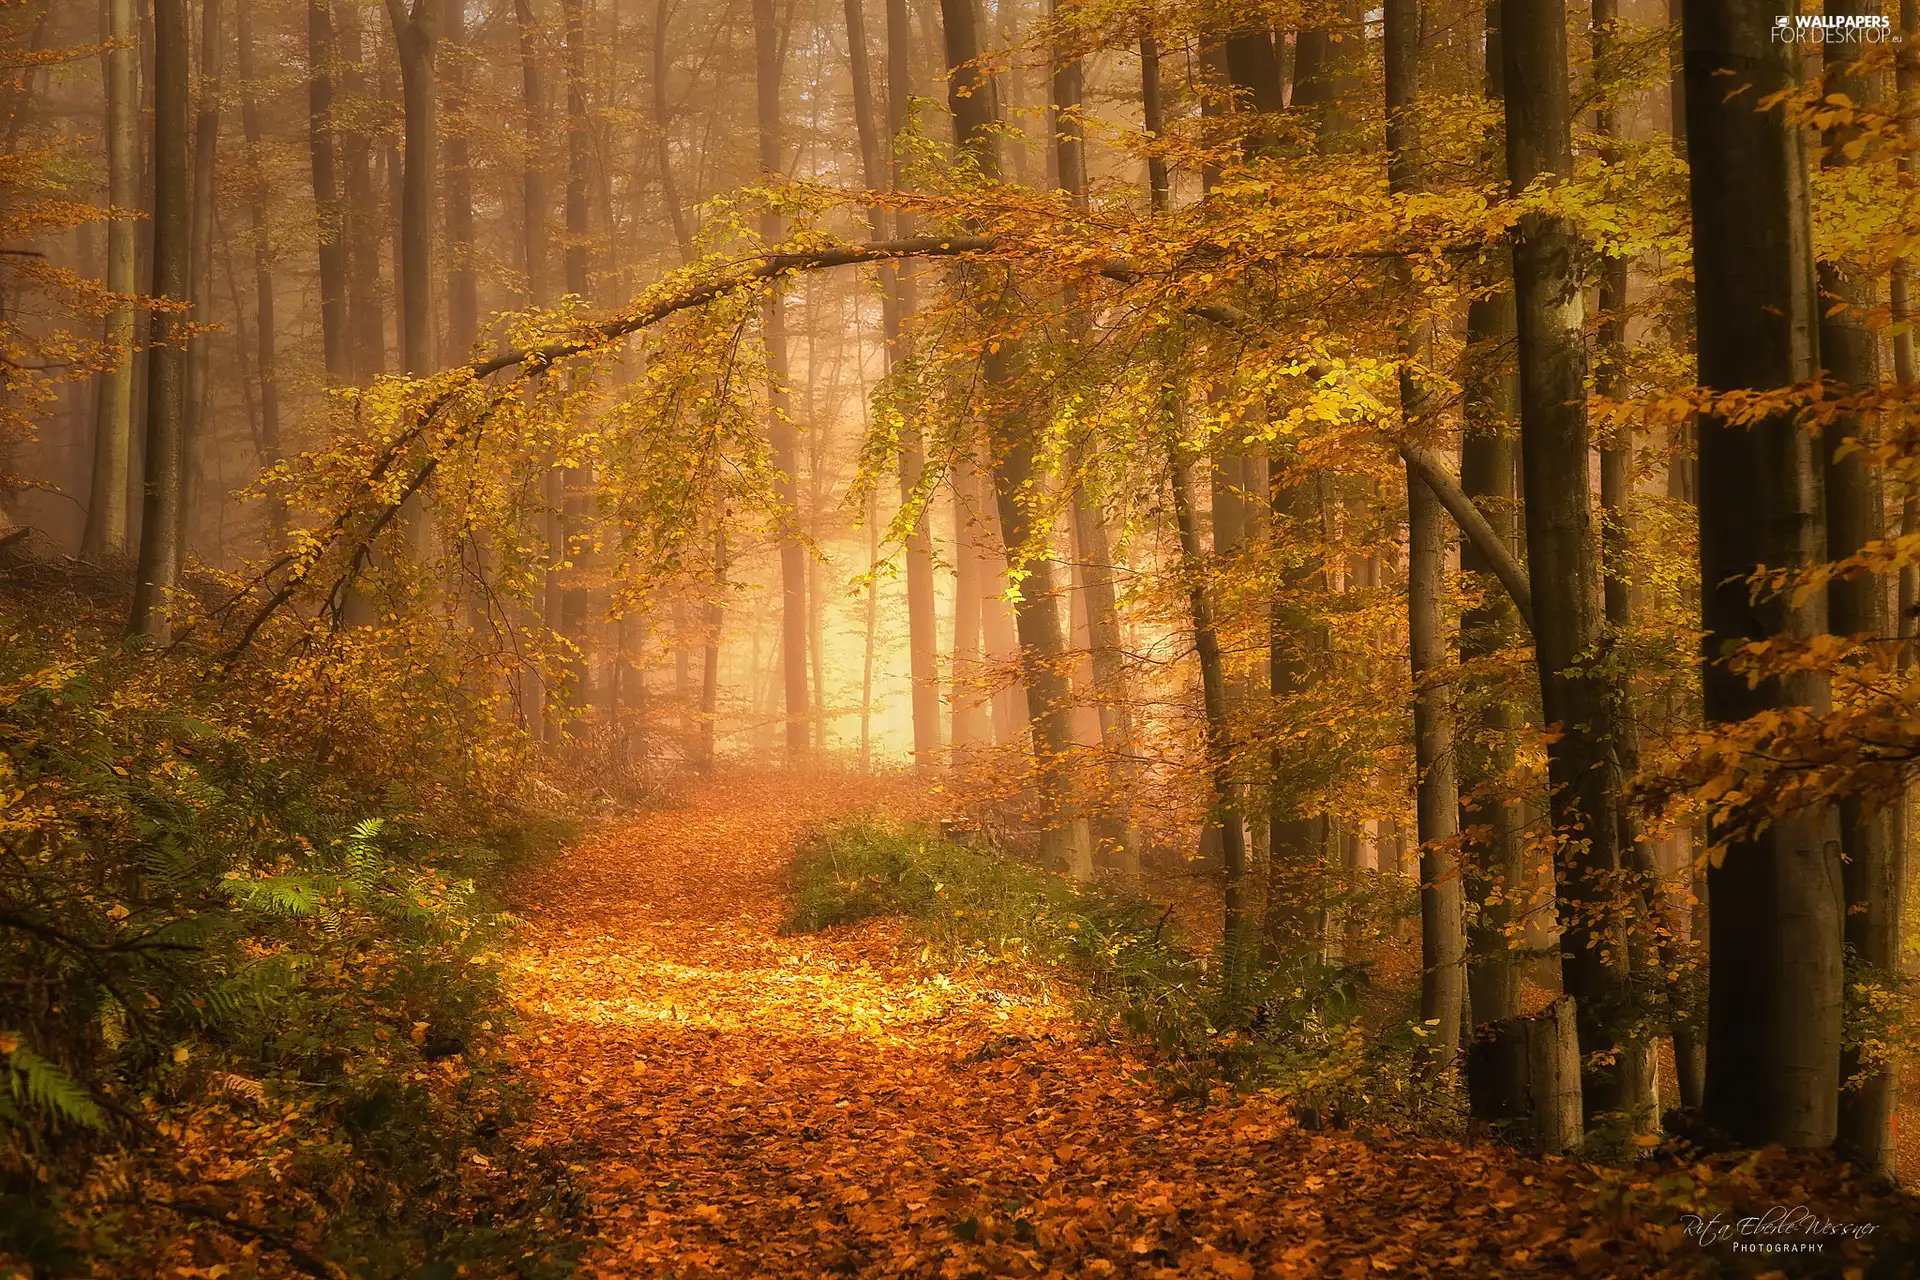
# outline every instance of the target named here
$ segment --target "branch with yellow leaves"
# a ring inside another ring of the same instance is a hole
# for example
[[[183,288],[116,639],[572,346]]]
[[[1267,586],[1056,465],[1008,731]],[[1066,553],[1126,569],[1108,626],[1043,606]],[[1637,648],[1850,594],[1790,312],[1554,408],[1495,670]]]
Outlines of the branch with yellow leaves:
[[[525,377],[537,376],[556,363],[601,349],[682,312],[700,308],[737,292],[804,272],[914,258],[1000,257],[1017,261],[1019,244],[992,237],[931,235],[809,249],[769,251],[746,265],[640,303],[626,311],[581,326],[568,336],[479,358],[434,377],[449,384],[415,409],[411,423],[385,446],[358,485],[362,497],[377,490],[433,425],[444,409],[473,384],[515,368]],[[355,566],[364,558],[364,550],[436,473],[440,458],[436,454],[419,461],[395,497],[364,511],[352,500],[297,551],[289,551],[265,567],[262,582],[284,572],[282,580],[256,608],[221,660],[232,661],[250,646],[262,626],[292,600],[314,565],[348,535],[357,515],[366,517],[356,538]],[[1488,559],[1530,627],[1530,596],[1523,570],[1438,460],[1401,442],[1400,451],[1436,491],[1465,534]],[[1254,340],[1262,335],[1262,326],[1253,315],[1225,303],[1188,302],[1180,310]],[[1089,262],[1090,273],[1129,287],[1145,283],[1150,273],[1131,260],[1110,257]]]

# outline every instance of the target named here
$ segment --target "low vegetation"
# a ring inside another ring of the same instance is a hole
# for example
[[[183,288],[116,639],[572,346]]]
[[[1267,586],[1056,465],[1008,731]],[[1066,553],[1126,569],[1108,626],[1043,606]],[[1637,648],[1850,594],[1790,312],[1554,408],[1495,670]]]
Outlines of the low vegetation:
[[[181,680],[180,664],[157,664],[80,631],[55,635],[33,624],[33,600],[13,600],[0,616],[0,1021],[7,1085],[0,1093],[0,1254],[43,1274],[129,1274],[163,1242],[214,1235],[300,1271],[378,1276],[452,1275],[461,1259],[523,1257],[520,1275],[557,1274],[567,1235],[547,1221],[565,1210],[565,1194],[544,1170],[495,1176],[494,1162],[518,1163],[498,1140],[525,1100],[487,1052],[505,1022],[496,960],[509,926],[491,891],[509,866],[553,844],[559,829],[481,789],[452,800],[457,753],[395,752],[354,725],[353,696],[288,717],[284,688]]]
[[[1013,857],[989,836],[958,843],[920,825],[860,820],[823,828],[796,857],[790,931],[812,931],[883,915],[909,916],[935,951],[947,962],[976,958],[1040,962],[1070,976],[1087,1020],[1104,1033],[1126,1037],[1150,1053],[1155,1072],[1178,1097],[1204,1103],[1221,1091],[1270,1091],[1288,1097],[1309,1121],[1414,1123],[1449,1130],[1458,1124],[1444,1093],[1429,1088],[1413,1068],[1419,1037],[1411,992],[1371,990],[1372,965],[1302,954],[1273,954],[1246,944],[1229,964],[1223,947],[1195,947],[1171,907],[1113,885],[1050,874]]]

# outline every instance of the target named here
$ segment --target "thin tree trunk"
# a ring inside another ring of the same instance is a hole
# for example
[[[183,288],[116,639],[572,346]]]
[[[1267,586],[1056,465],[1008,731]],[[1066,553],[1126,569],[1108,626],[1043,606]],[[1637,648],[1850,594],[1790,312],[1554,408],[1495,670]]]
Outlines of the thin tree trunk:
[[[654,124],[657,139],[656,156],[664,204],[682,260],[690,261],[693,255],[692,241],[673,173],[667,87],[668,61],[667,46],[671,0],[658,0],[655,10],[655,25],[652,58],[652,80]],[[516,0],[523,6],[527,0]]]
[[[1623,868],[1617,823],[1622,781],[1615,756],[1614,699],[1605,672],[1595,669],[1590,651],[1602,634],[1597,557],[1590,505],[1589,452],[1577,232],[1565,216],[1540,211],[1522,217],[1513,253],[1515,282],[1526,533],[1534,601],[1535,651],[1546,723],[1556,732],[1548,747],[1550,813],[1556,834],[1564,990],[1575,998],[1583,1063],[1583,1098],[1587,1116],[1645,1108],[1646,1100],[1632,1095],[1619,1064],[1617,1027],[1629,1014]],[[1503,0],[1502,19],[1508,174],[1516,194],[1539,178],[1562,183],[1573,172],[1564,0]]]
[[[467,50],[466,0],[453,0],[445,14],[447,43],[456,50],[447,72],[447,104],[454,118],[444,140],[445,201],[444,220],[447,249],[447,349],[452,359],[467,360],[479,336],[479,279],[475,251],[475,226],[473,200],[473,174],[469,136],[470,123],[464,116],[471,108],[471,67]]]
[[[1462,789],[1466,889],[1475,909],[1469,939],[1469,1002],[1476,1025],[1502,1022],[1520,1015],[1520,968],[1514,952],[1522,922],[1525,867],[1519,808],[1505,793],[1514,761],[1514,735],[1523,720],[1512,699],[1491,688],[1481,691],[1476,729],[1457,749]],[[1496,250],[1490,273],[1506,287],[1468,305],[1461,487],[1477,504],[1503,544],[1512,542],[1515,457],[1510,433],[1518,402],[1510,352],[1515,327],[1510,258],[1504,249]],[[1492,565],[1469,538],[1460,549],[1461,571],[1481,577],[1483,602],[1463,613],[1459,630],[1463,663],[1486,662],[1512,642],[1517,628],[1513,603],[1493,578]],[[1498,0],[1486,4],[1486,96],[1496,103],[1503,98]],[[1519,1078],[1470,1080],[1470,1099],[1511,1097],[1525,1082]],[[1470,1071],[1499,1070],[1488,1058],[1470,1057]]]
[[[1866,970],[1860,976],[1869,983],[1883,983],[1900,967],[1900,918],[1904,907],[1902,853],[1894,844],[1894,809],[1868,807],[1859,797],[1848,797],[1839,806],[1840,843],[1844,859],[1844,939],[1850,960]],[[1886,535],[1882,480],[1860,451],[1842,453],[1850,440],[1871,440],[1870,424],[1853,415],[1837,415],[1826,423],[1823,435],[1827,559],[1843,560]],[[1868,323],[1878,302],[1873,275],[1846,275],[1833,263],[1819,264],[1818,347],[1824,374],[1841,394],[1870,393],[1880,385],[1879,339]],[[1894,1066],[1864,1063],[1857,1049],[1846,1048],[1841,1058],[1837,1143],[1866,1169],[1892,1174],[1895,1149],[1891,1127],[1898,1087]],[[1827,588],[1828,628],[1836,634],[1877,639],[1890,635],[1884,582],[1875,575],[1836,579]],[[1865,46],[1835,42],[1822,45],[1825,95],[1844,95],[1858,107],[1872,111],[1881,101],[1879,69],[1856,70]],[[1837,168],[1848,164],[1843,148],[1859,131],[1835,129],[1826,133],[1824,165]],[[1827,0],[1826,15],[1878,15],[1880,5],[1863,0]]]
[[[1222,854],[1224,949],[1228,983],[1232,984],[1240,974],[1249,946],[1248,865],[1244,823],[1235,806],[1236,788],[1232,765],[1232,744],[1224,667],[1211,599],[1206,587],[1206,559],[1200,543],[1192,491],[1191,464],[1175,434],[1177,420],[1170,404],[1163,413],[1169,477],[1184,582],[1195,649],[1201,672],[1205,749],[1210,790],[1207,821],[1216,833]]]
[[[791,414],[788,348],[784,291],[777,283],[770,286],[763,310],[763,335],[770,381],[768,433],[775,470],[775,497],[781,509],[778,519],[785,527],[779,541],[782,610],[780,659],[785,699],[785,742],[789,757],[803,758],[810,749],[813,710],[808,699],[806,553],[792,526],[797,517],[795,479],[797,463],[796,436]],[[774,181],[783,176],[781,89],[784,34],[772,0],[753,0],[760,169],[765,180]],[[784,232],[783,217],[770,208],[760,214],[759,232],[766,244],[777,244]]]
[[[563,0],[563,31],[566,49],[567,176],[564,203],[566,241],[563,255],[564,289],[569,296],[585,301],[589,296],[589,123],[587,115],[586,26],[582,0]],[[586,535],[590,498],[595,481],[592,467],[572,467],[562,473],[565,518],[564,561],[572,569],[561,578],[560,630],[574,648],[569,686],[575,707],[583,710],[596,704],[593,660],[596,647],[589,618],[593,612],[589,589],[582,580],[597,569],[591,541]]]
[[[1165,125],[1158,39],[1149,32],[1141,37],[1139,49],[1141,62],[1143,127],[1151,140],[1158,142],[1165,138]],[[1156,212],[1164,212],[1170,207],[1170,177],[1165,157],[1157,153],[1150,153],[1148,160],[1149,191],[1150,207]]]
[[[546,99],[541,77],[538,34],[530,0],[514,0],[522,72],[523,147],[522,160],[522,256],[528,282],[528,296],[534,306],[546,306],[550,300],[547,285],[547,201],[542,160],[546,143]]]
[[[1073,585],[1085,616],[1091,696],[1095,707],[1109,795],[1123,811],[1127,806],[1132,783],[1133,733],[1114,583],[1113,554],[1104,512],[1096,494],[1089,490],[1083,461],[1076,469],[1071,510],[1074,556]],[[1051,130],[1058,183],[1075,207],[1085,210],[1087,177],[1085,130],[1080,114],[1084,95],[1084,74],[1080,59],[1056,49],[1053,55]],[[1123,872],[1138,873],[1138,833],[1130,819],[1116,816],[1102,838],[1117,842]],[[1077,342],[1084,341],[1090,325],[1083,298],[1068,295],[1069,328]]]
[[[379,222],[372,181],[372,141],[362,128],[342,130],[341,147],[346,169],[344,184],[347,243],[347,313],[354,379],[362,383],[370,382],[386,370],[386,349],[380,293]],[[362,108],[366,85],[363,36],[357,5],[347,4],[338,11],[337,43],[341,53],[341,88],[350,105]]]
[[[704,620],[706,639],[703,649],[703,663],[700,720],[701,739],[700,772],[711,775],[716,763],[716,735],[721,649],[720,640],[724,617],[724,594],[727,578],[727,545],[723,526],[715,529],[713,544],[713,594],[707,605]]]
[[[163,643],[170,637],[171,594],[178,581],[182,518],[182,433],[185,410],[185,351],[174,335],[175,322],[170,312],[154,310],[150,317],[142,524],[129,633]],[[188,169],[189,44],[186,0],[154,0],[154,197],[151,215],[153,242],[150,296],[159,301],[185,302],[187,294],[190,179]]]
[[[400,226],[401,261],[396,271],[400,281],[401,359],[403,371],[416,377],[434,371],[432,308],[432,257],[433,203],[436,191],[436,117],[434,58],[439,32],[439,0],[387,0],[387,6],[399,54],[402,86],[404,155]]]
[[[335,168],[336,161],[333,121],[334,90],[333,71],[336,47],[330,0],[307,0],[308,111],[308,143],[318,234],[319,287],[325,373],[330,384],[344,384],[352,379],[352,359],[348,330],[348,271],[345,220]]]
[[[222,39],[220,0],[202,0],[199,67],[193,150],[193,180],[189,226],[189,320],[197,326],[212,323],[214,210],[224,43]],[[202,333],[187,339],[186,408],[182,431],[182,531],[176,555],[185,557],[193,531],[190,517],[200,509],[203,489],[201,447],[209,412],[210,335]]]
[[[1037,473],[1033,433],[1009,399],[1018,379],[1019,343],[1005,340],[989,347],[982,359],[989,464],[1002,541],[1011,562],[1017,556],[1024,577],[1014,610],[1046,853],[1079,877],[1091,875],[1091,848],[1085,819],[1074,810],[1066,768],[1071,745],[1068,679],[1062,667],[1064,645],[1054,591],[1052,562],[1044,553],[1028,554],[1034,531],[1029,503],[1040,477]],[[941,0],[956,149],[991,180],[999,176],[993,97],[976,64],[981,51],[976,17],[971,0]],[[990,321],[1000,309],[989,279],[971,280],[976,304]]]
[[[116,215],[108,221],[106,287],[118,297],[105,322],[105,339],[117,363],[101,375],[96,407],[93,463],[82,543],[82,557],[95,562],[124,555],[128,547],[128,494],[132,453],[136,269],[136,229],[132,216],[139,201],[138,166],[138,52],[133,0],[104,0],[106,37],[119,45],[103,54],[107,122],[108,202]]]
[[[1685,0],[1683,31],[1700,379],[1710,391],[1778,389],[1808,380],[1817,370],[1817,297],[1801,136],[1779,103],[1763,111],[1759,103],[1794,87],[1797,48],[1772,40],[1770,12],[1739,0]],[[1709,869],[1711,923],[1705,1111],[1708,1121],[1742,1145],[1825,1146],[1836,1136],[1842,1015],[1842,880],[1835,815],[1817,809],[1777,819],[1759,836],[1735,839],[1709,831],[1726,852]],[[1825,557],[1818,467],[1812,439],[1783,410],[1760,422],[1733,424],[1706,414],[1699,421],[1699,505],[1704,638],[1703,699],[1708,725],[1733,723],[1764,710],[1804,705],[1819,714],[1829,705],[1825,679],[1811,673],[1753,686],[1718,659],[1728,648],[1779,635],[1806,637],[1826,630],[1822,597],[1753,599],[1746,579],[1760,565],[1791,572]]]
[[[268,186],[261,153],[265,142],[258,111],[251,6],[243,3],[238,6],[238,70],[242,85],[242,126],[249,153],[249,220],[253,249],[255,294],[256,352],[260,421],[260,462],[264,468],[279,462],[282,450],[279,405],[276,300],[267,206]],[[278,544],[284,536],[287,516],[284,502],[276,495],[268,497],[267,532],[269,544]]]
[[[899,478],[902,503],[913,505],[918,514],[904,541],[915,762],[921,771],[935,766],[941,749],[940,681],[929,495],[922,494],[925,460],[920,418],[910,412],[902,416],[899,443]],[[909,129],[909,110],[912,93],[911,34],[905,0],[886,0],[887,133],[892,150],[888,183],[895,191],[904,189],[907,158],[901,147]],[[886,303],[883,309],[889,372],[901,366],[912,357],[906,327],[918,306],[915,279],[897,264],[882,269]],[[892,235],[913,235],[913,219],[906,210],[897,210],[892,217]]]
[[[1420,852],[1422,964],[1420,1016],[1426,1038],[1422,1043],[1427,1069],[1437,1080],[1453,1070],[1459,1056],[1465,992],[1462,896],[1454,845],[1458,830],[1459,798],[1455,772],[1451,691],[1439,678],[1446,667],[1445,594],[1446,516],[1431,488],[1410,466],[1407,473],[1409,558],[1408,575],[1409,654],[1412,668],[1417,823]],[[1390,193],[1405,196],[1419,191],[1421,183],[1420,141],[1415,120],[1421,37],[1420,0],[1386,0],[1384,12],[1385,96],[1388,184]],[[1423,326],[1408,321],[1399,335],[1401,365],[1398,382],[1403,428],[1411,435],[1423,406],[1413,364],[1424,341]],[[1411,271],[1402,269],[1402,285],[1411,289]]]

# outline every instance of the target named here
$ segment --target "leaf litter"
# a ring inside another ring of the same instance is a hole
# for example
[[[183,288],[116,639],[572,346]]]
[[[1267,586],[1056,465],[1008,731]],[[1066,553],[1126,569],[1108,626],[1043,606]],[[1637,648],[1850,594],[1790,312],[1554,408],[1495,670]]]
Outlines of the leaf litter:
[[[615,825],[520,880],[515,896],[526,927],[511,966],[513,997],[524,1018],[506,1046],[543,1098],[521,1142],[563,1159],[584,1192],[589,1243],[579,1270],[585,1276],[1251,1277],[1640,1276],[1768,1272],[1701,1248],[1682,1227],[1693,1201],[1720,1196],[1744,1205],[1793,1194],[1869,1216],[1910,1211],[1911,1203],[1862,1191],[1837,1166],[1771,1154],[1624,1170],[1430,1138],[1302,1130],[1280,1100],[1255,1097],[1200,1109],[1170,1101],[1123,1046],[1088,1040],[1044,974],[1010,983],[1003,969],[937,970],[901,921],[880,920],[812,935],[782,936],[788,865],[797,841],[812,824],[867,811],[926,817],[931,802],[907,780],[772,774],[729,776],[693,784],[680,805]]]

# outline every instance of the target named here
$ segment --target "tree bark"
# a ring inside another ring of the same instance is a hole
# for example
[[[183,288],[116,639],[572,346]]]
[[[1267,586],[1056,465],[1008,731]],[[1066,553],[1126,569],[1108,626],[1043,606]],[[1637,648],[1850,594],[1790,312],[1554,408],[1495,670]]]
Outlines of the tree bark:
[[[164,644],[170,637],[171,595],[179,579],[179,550],[182,539],[182,435],[185,412],[185,350],[176,335],[174,314],[155,309],[149,320],[147,407],[144,448],[142,530],[128,633]],[[157,301],[184,303],[187,295],[190,180],[188,170],[189,42],[186,0],[153,0],[154,193],[151,219],[153,242],[149,295]]]
[[[1112,544],[1098,495],[1089,490],[1083,467],[1076,467],[1071,512],[1074,558],[1073,580],[1085,617],[1091,694],[1097,717],[1109,796],[1125,809],[1133,783],[1133,731],[1115,589]],[[1059,186],[1078,210],[1087,208],[1087,173],[1085,127],[1080,115],[1084,94],[1084,73],[1080,59],[1057,48],[1053,51],[1051,122]],[[1102,837],[1116,844],[1123,872],[1138,872],[1138,833],[1130,819],[1114,815]],[[1090,326],[1083,299],[1071,293],[1067,298],[1068,328],[1076,343],[1083,341]]]
[[[1029,503],[1038,480],[1033,434],[1009,401],[1018,379],[1019,343],[1002,339],[982,357],[988,460],[1002,540],[1012,568],[1016,556],[1022,577],[1014,610],[1046,852],[1080,878],[1091,874],[1091,847],[1085,819],[1074,810],[1066,768],[1071,747],[1070,691],[1063,665],[1064,645],[1054,591],[1052,562],[1043,550],[1030,548],[1034,530]],[[989,182],[999,179],[994,98],[977,64],[980,46],[973,0],[941,0],[956,150]],[[971,281],[975,304],[989,321],[1000,312],[999,282],[984,276]]]
[[[1844,943],[1863,980],[1880,986],[1899,971],[1904,851],[1895,844],[1894,809],[1868,806],[1855,796],[1839,804],[1840,845],[1844,860]],[[1827,559],[1846,559],[1887,534],[1882,480],[1860,451],[1841,453],[1851,439],[1866,444],[1874,437],[1871,425],[1853,414],[1831,417],[1823,429]],[[1846,273],[1837,263],[1819,264],[1819,352],[1823,373],[1839,394],[1870,392],[1880,385],[1879,338],[1868,324],[1878,301],[1872,275]],[[1894,1066],[1867,1064],[1855,1048],[1842,1053],[1836,1143],[1864,1168],[1892,1175],[1895,1152],[1891,1128],[1898,1087]],[[1827,589],[1828,627],[1835,634],[1876,639],[1890,635],[1885,583],[1875,575],[1835,579]],[[1825,95],[1843,95],[1861,109],[1880,106],[1880,72],[1857,67],[1867,47],[1836,42],[1822,45]],[[1849,164],[1842,147],[1859,132],[1853,128],[1827,131],[1823,164],[1836,168]],[[1863,0],[1827,0],[1826,15],[1878,15],[1880,5]]]
[[[356,126],[341,130],[340,147],[346,171],[343,180],[347,262],[346,312],[354,380],[365,384],[386,371],[386,344],[381,301],[379,231],[381,223],[374,194],[372,173],[373,141],[350,114],[349,121]],[[337,11],[337,47],[340,51],[340,88],[348,103],[364,112],[365,56],[358,5],[345,5]]]
[[[447,71],[447,105],[455,118],[444,139],[445,179],[444,225],[447,244],[447,345],[454,358],[466,358],[479,338],[479,280],[475,252],[475,231],[472,164],[467,113],[471,108],[471,69],[467,46],[466,0],[454,0],[446,11],[446,41],[456,51]]]
[[[1796,46],[1772,40],[1769,11],[1737,0],[1685,0],[1683,33],[1700,379],[1712,391],[1777,389],[1808,380],[1817,370],[1817,298],[1801,137],[1779,104],[1762,111],[1759,103],[1794,86]],[[1825,1146],[1835,1139],[1842,1021],[1842,877],[1835,814],[1817,809],[1778,819],[1757,837],[1737,838],[1710,828],[1725,857],[1708,870],[1711,913],[1705,1110],[1707,1121],[1743,1145]],[[1746,578],[1760,565],[1792,572],[1825,556],[1818,468],[1811,438],[1783,411],[1749,426],[1704,414],[1699,421],[1699,506],[1703,627],[1703,703],[1709,725],[1734,723],[1764,710],[1802,705],[1819,714],[1829,703],[1824,679],[1812,673],[1753,686],[1721,661],[1731,647],[1779,635],[1807,636],[1825,631],[1824,599],[1752,598]]]
[[[434,60],[439,31],[439,0],[386,0],[399,54],[402,88],[404,156],[400,228],[401,261],[399,265],[402,368],[408,375],[420,376],[434,371],[432,308],[432,251],[433,203],[436,192],[436,114]]]
[[[330,0],[307,0],[308,134],[311,173],[318,228],[319,289],[325,375],[331,384],[344,384],[352,379],[352,358],[348,332],[348,273],[345,216],[335,170],[336,152],[333,128],[335,37]]]
[[[1490,688],[1482,690],[1476,730],[1459,748],[1466,889],[1475,911],[1469,937],[1469,1002],[1475,1024],[1500,1023],[1519,1015],[1520,967],[1513,952],[1521,920],[1525,866],[1519,807],[1504,794],[1514,762],[1514,735],[1523,718],[1512,700]],[[1510,358],[1515,326],[1510,257],[1502,246],[1491,251],[1488,272],[1500,291],[1469,304],[1460,480],[1463,491],[1476,502],[1502,543],[1511,543],[1514,525],[1514,454],[1511,430],[1517,411],[1517,388]],[[1483,584],[1482,601],[1462,614],[1460,636],[1463,665],[1487,661],[1511,643],[1518,628],[1511,601],[1492,585],[1492,563],[1470,538],[1461,544],[1460,563],[1463,573],[1478,575]],[[1496,103],[1503,97],[1498,0],[1486,4],[1485,92]],[[1522,1080],[1469,1080],[1469,1096],[1480,1119],[1494,1119],[1478,1110],[1479,1098],[1507,1096]],[[1514,1062],[1469,1058],[1470,1077],[1479,1066],[1500,1073]]]
[[[1141,37],[1139,47],[1142,78],[1142,111],[1143,127],[1150,140],[1158,142],[1165,138],[1165,126],[1159,45],[1156,36],[1150,32]],[[1157,153],[1149,153],[1148,166],[1150,207],[1156,212],[1165,212],[1170,206],[1170,175],[1165,157]]]
[[[522,181],[522,256],[528,282],[528,297],[534,306],[546,306],[550,301],[547,276],[547,200],[543,167],[546,142],[546,97],[541,75],[539,37],[531,0],[515,0],[516,28],[521,57],[523,130]]]
[[[1422,967],[1420,1009],[1426,1070],[1442,1080],[1459,1060],[1465,991],[1465,948],[1460,877],[1454,850],[1459,818],[1459,795],[1455,772],[1451,691],[1439,675],[1446,669],[1445,589],[1446,519],[1436,495],[1417,471],[1408,466],[1408,605],[1409,651],[1413,678],[1417,832],[1420,845]],[[1413,195],[1421,186],[1420,140],[1415,119],[1421,38],[1420,0],[1384,0],[1385,97],[1388,187],[1395,196]],[[1404,432],[1422,415],[1422,395],[1413,366],[1424,339],[1423,327],[1410,319],[1400,327],[1398,384]],[[1411,270],[1401,267],[1401,284],[1411,290]]]
[[[676,184],[673,170],[667,88],[668,61],[667,48],[671,0],[658,0],[655,11],[654,42],[652,56],[652,81],[656,155],[664,204],[683,263],[693,258],[692,241]]]
[[[197,326],[212,323],[214,211],[224,45],[219,0],[202,0],[199,67],[196,87],[191,208],[189,219],[189,320]],[[192,534],[191,517],[201,504],[201,443],[209,413],[210,335],[202,333],[187,338],[186,409],[182,431],[182,532],[176,555],[185,557]]]
[[[1602,634],[1597,556],[1590,505],[1589,436],[1585,399],[1586,362],[1575,228],[1565,216],[1540,211],[1522,217],[1513,251],[1527,544],[1535,601],[1534,638],[1545,720],[1555,733],[1548,747],[1550,813],[1555,831],[1564,990],[1575,998],[1586,1077],[1581,1091],[1588,1116],[1646,1109],[1616,1061],[1618,1026],[1630,1015],[1623,899],[1627,893],[1617,826],[1622,780],[1615,755],[1614,692],[1591,659]],[[1503,0],[1501,24],[1509,180],[1516,195],[1538,179],[1562,183],[1573,173],[1564,0]]]
[[[254,265],[257,377],[259,386],[260,434],[260,461],[263,469],[280,461],[281,452],[274,264],[267,210],[268,183],[262,164],[263,133],[258,111],[251,5],[238,5],[238,71],[242,84],[242,126],[249,153],[249,216]],[[287,516],[284,502],[277,496],[268,496],[267,533],[270,545],[278,545],[284,536]]]
[[[1233,746],[1229,722],[1225,673],[1211,598],[1206,588],[1207,566],[1199,536],[1192,492],[1191,463],[1175,434],[1177,418],[1169,405],[1162,428],[1168,433],[1166,452],[1180,558],[1194,646],[1201,673],[1205,757],[1207,761],[1209,790],[1207,823],[1216,834],[1222,854],[1224,952],[1229,986],[1240,976],[1249,948],[1248,862],[1244,823],[1235,806],[1237,789],[1232,766]],[[1170,401],[1174,394],[1170,389],[1162,394]]]
[[[566,241],[563,258],[565,292],[577,300],[589,299],[589,123],[587,113],[586,25],[582,0],[562,0],[566,58],[567,174],[564,207]],[[560,631],[574,647],[569,686],[576,709],[595,706],[594,652],[597,646],[590,621],[592,603],[589,588],[582,579],[596,572],[595,555],[586,528],[595,478],[592,466],[567,468],[562,474],[564,521],[564,559],[570,570],[561,576]]]
[[[786,751],[791,758],[802,758],[810,751],[813,710],[809,700],[807,657],[806,551],[796,534],[796,436],[791,414],[788,349],[784,292],[778,282],[771,285],[763,308],[763,333],[770,384],[768,430],[775,471],[775,496],[780,507],[781,623],[780,665],[783,675]],[[760,169],[764,181],[775,182],[783,176],[781,85],[785,39],[773,0],[753,0]],[[783,218],[770,208],[759,215],[759,231],[766,244],[778,243],[783,231]]]
[[[125,555],[128,546],[129,488],[132,453],[136,279],[134,211],[139,202],[138,59],[133,0],[104,0],[106,37],[119,45],[103,54],[109,204],[115,215],[108,221],[106,287],[118,297],[105,321],[105,339],[117,362],[100,376],[96,408],[93,462],[81,556],[95,563]]]

